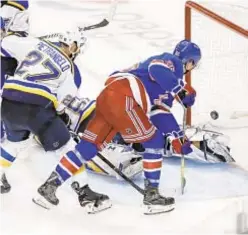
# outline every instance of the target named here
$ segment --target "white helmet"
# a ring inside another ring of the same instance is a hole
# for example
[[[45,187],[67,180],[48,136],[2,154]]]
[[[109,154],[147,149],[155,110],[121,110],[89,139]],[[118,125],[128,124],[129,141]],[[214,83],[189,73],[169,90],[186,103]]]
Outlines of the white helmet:
[[[59,35],[59,42],[61,42],[65,44],[70,48],[74,42],[75,42],[78,48],[76,52],[72,52],[72,58],[76,58],[74,57],[80,53],[83,53],[84,50],[86,45],[87,39],[83,31],[84,30],[79,30],[78,28],[73,31],[66,31],[66,32]]]

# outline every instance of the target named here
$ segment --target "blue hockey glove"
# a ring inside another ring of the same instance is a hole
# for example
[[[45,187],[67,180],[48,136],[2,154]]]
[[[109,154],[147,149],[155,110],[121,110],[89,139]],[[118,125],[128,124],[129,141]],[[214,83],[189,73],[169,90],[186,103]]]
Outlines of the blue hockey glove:
[[[184,87],[177,95],[178,98],[186,108],[189,107],[193,106],[193,105],[195,102],[196,92],[193,87],[192,87],[187,84]]]
[[[172,143],[171,143],[174,150],[177,154],[182,154],[186,155],[192,152],[193,151],[191,147],[191,142],[187,140],[183,141],[183,138],[180,138],[172,140]]]

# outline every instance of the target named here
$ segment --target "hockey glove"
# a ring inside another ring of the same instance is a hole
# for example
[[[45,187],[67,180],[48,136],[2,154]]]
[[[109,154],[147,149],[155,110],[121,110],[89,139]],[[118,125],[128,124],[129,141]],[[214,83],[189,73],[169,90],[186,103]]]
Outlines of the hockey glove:
[[[175,153],[179,154],[183,154],[186,155],[192,152],[191,143],[191,142],[184,137],[184,132],[182,131],[177,131],[179,132],[174,131],[168,135],[167,136],[167,137],[169,140]]]
[[[193,151],[191,147],[191,142],[187,140],[183,141],[183,138],[180,138],[172,140],[172,144],[171,142],[173,148],[175,152],[175,153],[179,154],[183,154],[186,155],[192,152]]]
[[[177,95],[178,98],[186,108],[189,107],[191,107],[195,102],[196,92],[193,87],[189,86],[191,85],[186,84],[184,87]]]
[[[58,113],[58,115],[65,124],[67,128],[69,128],[71,124],[71,120],[69,116],[66,112],[62,112],[64,113]]]

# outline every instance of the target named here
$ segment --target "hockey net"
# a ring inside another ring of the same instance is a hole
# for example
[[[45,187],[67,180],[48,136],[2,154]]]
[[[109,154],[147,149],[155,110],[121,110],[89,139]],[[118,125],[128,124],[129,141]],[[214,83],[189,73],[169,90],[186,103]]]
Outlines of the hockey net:
[[[223,126],[242,125],[248,127],[248,1],[236,1],[232,3],[224,2],[197,2],[187,1],[185,7],[185,36],[198,44],[202,51],[202,61],[199,67],[190,74],[187,75],[186,80],[191,83],[197,92],[197,99],[193,108],[187,112],[187,125],[209,122]],[[214,110],[218,111],[219,117],[215,122],[210,116],[210,112]]]

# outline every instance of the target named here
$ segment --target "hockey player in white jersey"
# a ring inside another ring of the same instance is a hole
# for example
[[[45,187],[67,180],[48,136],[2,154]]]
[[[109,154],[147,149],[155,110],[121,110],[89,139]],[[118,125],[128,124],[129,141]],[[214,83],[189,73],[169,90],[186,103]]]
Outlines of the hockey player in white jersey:
[[[6,41],[12,40],[19,41],[15,40],[27,36],[29,32],[29,15],[28,11],[29,5],[28,1],[1,1],[1,9],[0,7],[1,15],[1,30],[5,34],[1,34],[1,89],[7,76],[13,76],[15,70],[17,66],[17,60],[20,58],[15,58],[12,53],[9,53],[2,45]]]
[[[17,59],[11,56],[2,46],[3,40],[10,40],[17,37],[19,38],[27,36],[29,31],[29,12],[28,14],[29,2],[27,1],[1,1],[1,6],[0,10],[1,14],[1,90],[6,78],[10,75],[13,75],[15,70],[17,66]],[[2,121],[1,124],[1,141],[4,136],[4,129]]]
[[[31,132],[37,136],[45,151],[52,151],[56,154],[62,155],[75,145],[64,122],[61,120],[68,116],[64,112],[63,105],[59,105],[62,97],[59,96],[59,90],[69,82],[73,83],[78,79],[74,77],[75,66],[73,61],[85,45],[85,38],[82,32],[75,31],[66,33],[60,35],[59,41],[56,45],[47,41],[36,39],[31,39],[30,48],[32,48],[18,67],[13,77],[9,77],[4,86],[2,95],[3,99],[1,110],[3,122],[6,128],[7,138],[1,147],[2,157],[1,161],[3,166],[11,166],[20,151],[26,147],[33,140],[29,138]],[[83,187],[78,187],[77,192],[79,197],[79,201],[82,206],[89,206],[95,213],[111,206],[108,196],[102,194],[98,194],[92,191],[87,184]],[[55,191],[60,185],[58,181],[54,182],[54,178],[52,175],[43,186],[38,189],[38,193],[53,205],[57,205],[59,201],[51,191]],[[82,162],[74,161],[76,156],[70,155],[69,162],[65,162],[64,169],[79,171],[82,166]],[[36,203],[46,208],[46,206],[35,200]]]
[[[1,10],[0,8],[1,15],[2,19],[3,17],[5,27],[7,31],[16,32],[27,32],[28,34],[29,28],[29,11],[28,13],[29,5],[29,1],[25,0],[21,0],[23,1],[1,1]]]

